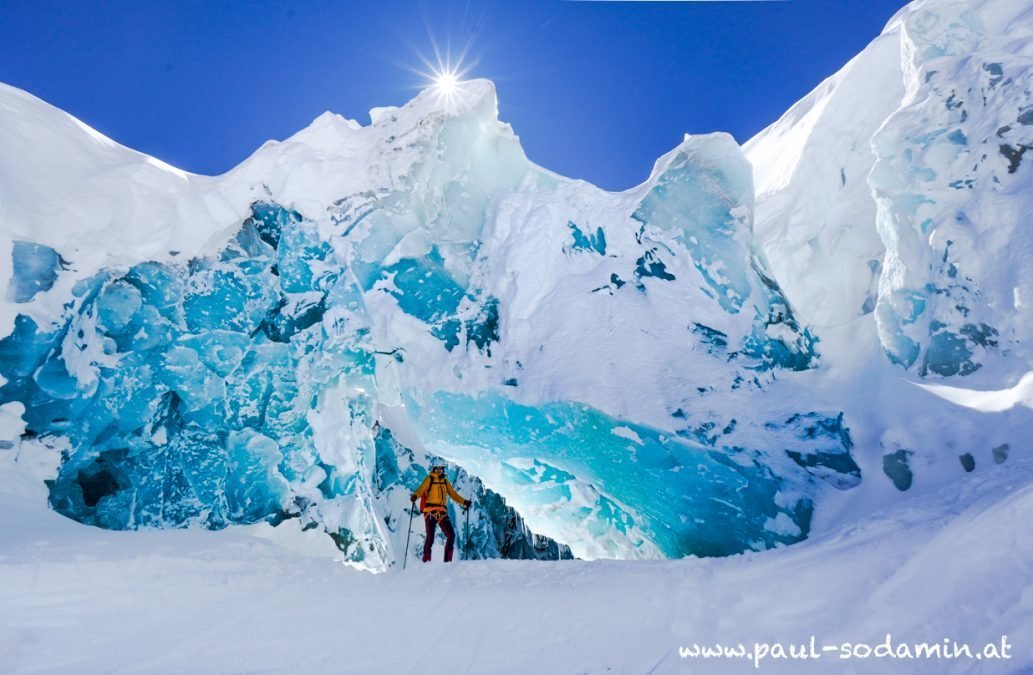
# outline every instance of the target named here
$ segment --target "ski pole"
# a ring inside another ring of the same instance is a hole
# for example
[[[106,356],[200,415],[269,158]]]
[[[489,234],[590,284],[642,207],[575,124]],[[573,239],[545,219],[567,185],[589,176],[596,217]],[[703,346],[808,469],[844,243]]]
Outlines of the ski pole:
[[[470,512],[469,506],[465,509],[464,509],[466,516],[465,532],[464,541],[464,554],[463,559],[465,560],[469,559],[469,510]]]
[[[410,511],[410,518],[405,552],[405,556],[403,559],[403,570],[405,569],[407,561],[409,545],[409,541],[411,537],[412,524],[415,506],[411,506]]]

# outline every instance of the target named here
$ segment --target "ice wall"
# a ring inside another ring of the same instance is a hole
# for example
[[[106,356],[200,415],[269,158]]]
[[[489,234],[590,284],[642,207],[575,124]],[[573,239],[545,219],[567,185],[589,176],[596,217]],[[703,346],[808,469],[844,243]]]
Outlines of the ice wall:
[[[1031,367],[1021,336],[1030,319],[1027,303],[1033,271],[1024,253],[1030,246],[1023,223],[1029,210],[1030,186],[1025,149],[1030,140],[1030,11],[1028,2],[920,0],[901,10],[874,42],[745,147],[757,179],[757,238],[788,298],[824,339],[829,362],[846,369],[858,368],[871,340],[893,363],[923,379],[971,375],[989,362],[1010,386]],[[992,379],[979,386],[994,387],[1002,383]]]
[[[371,407],[375,401],[374,362],[360,293],[327,244],[319,241],[313,225],[297,213],[269,203],[257,203],[241,231],[217,257],[192,260],[182,265],[141,264],[124,271],[109,271],[81,283],[64,322],[47,330],[20,315],[15,334],[0,342],[0,370],[7,379],[0,400],[30,401],[25,417],[30,435],[62,435],[73,447],[51,487],[52,507],[82,522],[115,529],[199,525],[217,529],[227,525],[299,517],[308,526],[323,526],[351,559],[375,566],[386,563],[386,536],[373,498],[396,483],[416,485],[423,476],[412,466],[405,478],[384,468],[383,453],[391,432],[376,425]],[[486,528],[478,510],[473,555],[497,555],[499,542],[524,531],[521,526]],[[496,499],[494,519],[511,517]],[[538,543],[547,556],[549,542]]]
[[[469,534],[474,556],[621,557],[721,555],[791,543],[805,537],[824,490],[855,487],[861,472],[852,459],[849,420],[820,396],[788,395],[786,378],[805,377],[820,364],[819,340],[802,322],[753,243],[753,175],[738,146],[725,134],[687,138],[661,159],[645,184],[617,195],[556,176],[528,162],[510,128],[499,122],[491,83],[465,82],[460,101],[443,102],[427,91],[402,108],[376,110],[368,128],[328,115],[285,142],[268,144],[214,186],[231,210],[246,213],[227,240],[214,239],[204,254],[186,257],[174,242],[161,255],[93,268],[97,258],[28,241],[15,250],[12,300],[19,311],[12,334],[0,341],[0,403],[24,403],[25,435],[61,441],[68,450],[50,492],[53,508],[84,522],[112,528],[205,526],[292,519],[327,532],[350,560],[378,569],[400,560],[410,492],[436,457],[454,463],[458,482],[478,498]]]
[[[877,160],[869,180],[878,205],[878,228],[887,246],[875,315],[883,345],[892,360],[925,376],[970,375],[997,353],[1016,349],[1032,317],[1025,301],[1033,289],[1027,255],[1031,243],[1027,226],[1031,173],[1024,154],[1033,144],[1033,31],[1020,3],[926,3],[917,4],[901,20],[902,52],[907,96],[901,107],[888,118],[872,141]]]
[[[348,427],[369,415],[370,398],[361,394],[373,377],[370,357],[361,350],[362,326],[354,284],[332,263],[330,249],[297,213],[261,202],[230,244],[216,255],[175,264],[144,263],[125,270],[108,270],[78,283],[67,313],[56,325],[38,326],[24,314],[17,319],[15,333],[0,343],[0,369],[7,381],[0,391],[3,400],[29,401],[25,417],[31,434],[59,434],[70,439],[73,449],[51,488],[51,504],[58,510],[82,521],[106,527],[177,527],[196,522],[210,528],[308,512],[308,504],[319,502],[319,519],[335,527],[346,518],[350,528],[373,540],[379,525],[369,512],[368,480],[359,480],[372,458],[372,443],[357,436],[350,448],[323,448],[308,416],[336,400],[330,391],[350,392],[340,423]]]

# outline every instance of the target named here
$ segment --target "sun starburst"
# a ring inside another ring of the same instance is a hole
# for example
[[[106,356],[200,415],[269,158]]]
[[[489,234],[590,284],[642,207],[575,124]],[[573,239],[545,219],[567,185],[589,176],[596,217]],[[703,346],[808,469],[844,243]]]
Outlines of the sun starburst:
[[[448,27],[442,40],[430,16],[426,11],[422,11],[427,34],[427,44],[420,46],[408,39],[404,39],[416,62],[404,62],[393,57],[388,59],[400,67],[418,76],[421,82],[415,87],[425,92],[445,110],[451,112],[463,107],[464,100],[474,88],[467,86],[470,73],[478,66],[479,60],[472,52],[474,41],[486,19],[486,8],[476,12],[474,6],[468,6],[459,23]],[[459,40],[452,39],[454,35],[464,36]]]
[[[436,74],[433,85],[440,94],[448,96],[456,93],[459,87],[460,82],[458,77],[455,72],[444,71]]]
[[[430,82],[430,89],[435,95],[439,103],[448,111],[454,110],[462,104],[464,95],[464,78],[467,71],[461,64],[455,65],[447,61],[443,62],[439,61],[436,67],[432,68],[428,78]]]

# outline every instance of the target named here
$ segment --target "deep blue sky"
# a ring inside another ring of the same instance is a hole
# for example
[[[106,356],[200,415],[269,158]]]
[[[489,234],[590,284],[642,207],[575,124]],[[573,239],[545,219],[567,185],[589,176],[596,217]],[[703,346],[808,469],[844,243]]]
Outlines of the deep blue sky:
[[[404,104],[425,82],[407,68],[423,68],[418,55],[433,56],[433,41],[455,53],[469,42],[470,76],[494,79],[499,93],[501,119],[512,124],[530,158],[546,168],[612,189],[625,189],[645,179],[655,159],[681,141],[682,134],[726,130],[744,143],[865,46],[905,2],[901,0],[787,0],[779,2],[568,2],[561,0],[494,2],[422,0],[347,2],[203,2],[186,0],[117,2],[0,0],[0,80],[24,89],[68,111],[118,141],[192,172],[215,174],[229,170],[269,138],[283,139],[328,109],[367,124],[369,107]]]

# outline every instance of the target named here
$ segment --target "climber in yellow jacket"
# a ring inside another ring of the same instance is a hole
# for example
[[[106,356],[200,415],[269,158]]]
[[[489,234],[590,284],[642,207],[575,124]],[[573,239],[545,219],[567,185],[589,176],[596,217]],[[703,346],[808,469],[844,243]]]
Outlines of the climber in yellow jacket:
[[[439,524],[446,537],[444,560],[450,563],[452,559],[455,540],[455,532],[447,512],[447,500],[449,496],[466,510],[472,502],[462,497],[453,487],[445,475],[445,465],[435,465],[416,491],[411,496],[411,502],[421,499],[420,509],[424,516],[426,531],[426,538],[423,554],[423,562],[430,562],[435,530]]]

